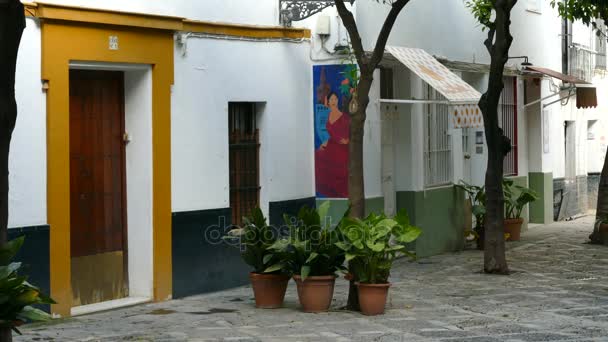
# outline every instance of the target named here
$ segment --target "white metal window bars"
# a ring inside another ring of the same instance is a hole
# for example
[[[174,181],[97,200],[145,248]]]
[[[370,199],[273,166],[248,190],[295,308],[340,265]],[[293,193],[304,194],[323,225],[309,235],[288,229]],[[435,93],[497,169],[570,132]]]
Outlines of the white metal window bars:
[[[446,103],[433,103],[425,104],[424,131],[424,163],[425,167],[424,182],[426,188],[434,187],[451,184],[453,176],[453,170],[451,138],[449,134],[449,112],[446,98],[433,88],[426,84],[426,100],[446,101]]]
[[[517,124],[517,102],[516,79],[515,77],[503,77],[504,87],[499,104],[499,118],[501,127],[503,130],[503,134],[511,140],[511,150],[504,160],[504,175],[509,176],[513,176],[518,174],[518,150],[517,141],[518,137]]]

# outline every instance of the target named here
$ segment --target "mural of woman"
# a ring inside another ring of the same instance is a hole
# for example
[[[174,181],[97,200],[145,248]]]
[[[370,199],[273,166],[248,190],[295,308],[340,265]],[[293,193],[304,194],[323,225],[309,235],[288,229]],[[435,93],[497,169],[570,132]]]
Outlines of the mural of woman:
[[[329,198],[344,198],[348,197],[348,166],[350,127],[350,116],[339,110],[339,97],[335,92],[331,92],[326,98],[326,105],[329,109],[329,114],[326,125],[329,138],[321,144],[315,153],[315,164],[316,186],[318,195]]]

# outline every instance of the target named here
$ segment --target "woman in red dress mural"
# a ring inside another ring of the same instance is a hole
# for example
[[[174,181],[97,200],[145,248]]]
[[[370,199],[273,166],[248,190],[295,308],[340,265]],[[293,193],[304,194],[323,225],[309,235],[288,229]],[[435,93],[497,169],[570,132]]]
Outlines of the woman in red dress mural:
[[[326,97],[326,105],[330,110],[326,125],[326,128],[329,135],[329,139],[321,144],[319,148],[315,153],[316,188],[319,195],[330,198],[348,198],[348,171],[350,128],[350,116],[339,110],[339,99],[337,94],[333,92]]]

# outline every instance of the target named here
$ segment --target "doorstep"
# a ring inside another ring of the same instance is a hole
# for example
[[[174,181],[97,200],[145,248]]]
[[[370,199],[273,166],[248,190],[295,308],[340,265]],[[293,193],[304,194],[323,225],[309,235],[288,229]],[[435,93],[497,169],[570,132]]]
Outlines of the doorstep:
[[[74,307],[71,310],[71,317],[80,316],[98,312],[112,310],[136,305],[151,302],[151,298],[141,297],[130,297],[98,303]]]

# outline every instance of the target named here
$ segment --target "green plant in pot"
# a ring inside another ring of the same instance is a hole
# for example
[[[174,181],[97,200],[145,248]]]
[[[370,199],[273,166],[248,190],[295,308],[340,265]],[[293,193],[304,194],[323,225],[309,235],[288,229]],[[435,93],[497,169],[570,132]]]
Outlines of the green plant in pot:
[[[344,218],[341,223],[339,228],[345,239],[335,244],[344,251],[350,270],[358,281],[359,300],[362,313],[366,315],[378,315],[384,312],[388,291],[391,285],[389,281],[390,273],[394,260],[400,256],[407,256],[415,258],[415,254],[407,250],[407,245],[417,239],[421,233],[421,229],[411,225],[406,211],[402,210],[393,219],[383,215],[372,214],[363,220],[358,219]]]
[[[250,277],[256,303],[256,307],[269,309],[282,307],[289,279],[288,275],[282,267],[276,267],[269,269],[270,266],[277,265],[283,257],[280,252],[269,248],[278,240],[278,234],[268,223],[260,208],[256,208],[252,212],[250,217],[245,217],[243,227],[231,230],[225,238],[227,241],[237,242],[241,250],[241,255],[244,261],[253,268]]]
[[[11,330],[19,333],[17,328],[21,325],[28,322],[46,321],[52,319],[49,314],[33,307],[31,305],[44,304],[56,304],[53,300],[41,293],[41,290],[28,282],[27,277],[19,274],[22,264],[18,262],[11,262],[23,244],[24,242],[24,236],[11,241],[4,246],[0,248],[0,336],[4,342],[12,339],[11,334]]]
[[[472,234],[476,237],[477,247],[480,251],[484,249],[485,233],[485,228],[484,228],[486,213],[486,196],[485,187],[472,185],[461,180],[457,187],[458,187],[466,192],[471,202],[472,213],[475,218],[475,225]]]
[[[304,312],[323,312],[329,309],[333,296],[336,273],[344,269],[343,265],[345,260],[344,252],[335,245],[340,239],[340,231],[327,220],[330,203],[325,202],[316,209],[303,207],[295,218],[284,215],[285,224],[289,227],[289,235],[276,242],[268,249],[284,256],[286,256],[275,265],[266,270],[271,271],[278,269],[286,269],[292,274],[297,286],[299,300]]]
[[[508,236],[508,241],[520,241],[521,229],[523,223],[522,212],[526,205],[539,199],[539,197],[537,193],[531,189],[522,186],[516,185],[512,179],[504,178],[503,181],[503,189],[505,200],[505,219],[504,223],[505,227],[505,232]]]

